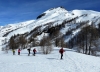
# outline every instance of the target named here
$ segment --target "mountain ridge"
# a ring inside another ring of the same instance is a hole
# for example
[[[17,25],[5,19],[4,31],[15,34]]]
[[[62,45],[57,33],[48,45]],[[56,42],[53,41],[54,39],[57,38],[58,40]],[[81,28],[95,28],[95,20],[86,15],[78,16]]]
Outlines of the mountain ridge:
[[[2,34],[0,35],[1,37],[4,36],[4,34],[5,34],[9,32],[9,34],[7,35],[7,38],[10,38],[10,37],[15,34],[22,34],[27,32],[30,32],[31,30],[34,30],[36,28],[40,26],[44,26],[43,30],[47,24],[47,26],[51,24],[52,25],[55,26],[61,24],[65,21],[67,22],[67,21],[70,21],[73,22],[74,21],[76,24],[80,22],[86,22],[86,21],[89,21],[89,23],[92,23],[93,22],[95,23],[96,26],[100,23],[100,12],[92,11],[92,10],[72,10],[72,11],[68,11],[65,8],[62,8],[62,7],[57,7],[57,8],[48,9],[47,11],[44,12],[42,12],[46,14],[42,17],[38,19],[29,21],[30,23],[27,23],[27,21],[26,22],[21,22],[21,23],[19,23],[19,25],[21,25],[21,26],[18,27],[18,26],[16,27],[16,25],[18,25],[18,23],[17,24],[13,24],[11,25],[11,24],[9,24],[0,28],[0,34]],[[15,27],[11,27],[15,29],[12,29],[10,28],[11,30],[9,30],[9,26],[14,26],[15,25]],[[22,26],[21,23],[26,23],[25,25],[23,24]],[[72,28],[69,26],[69,28]],[[12,31],[11,34],[10,31]],[[42,29],[40,29],[42,31]],[[65,29],[68,30],[68,29]],[[31,22],[31,21],[33,21]],[[8,26],[8,27],[7,27]],[[67,26],[68,27],[68,26]],[[18,29],[17,28],[18,28]],[[3,31],[3,32],[2,32]],[[5,35],[6,36],[6,35]]]

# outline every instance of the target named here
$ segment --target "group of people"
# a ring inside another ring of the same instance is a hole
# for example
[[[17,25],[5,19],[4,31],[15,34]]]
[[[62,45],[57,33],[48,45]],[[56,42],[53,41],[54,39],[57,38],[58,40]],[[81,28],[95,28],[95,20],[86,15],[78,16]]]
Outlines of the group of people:
[[[34,57],[36,53],[36,49],[34,47],[33,52]],[[30,50],[30,48],[26,50],[28,50],[28,57],[30,54],[31,48]]]
[[[61,58],[59,59],[63,59],[63,54],[65,51],[63,48],[63,46],[59,51],[60,55],[61,53]],[[28,57],[30,54],[31,49],[30,48],[26,49],[28,50]],[[34,57],[36,53],[36,49],[34,47],[33,52]],[[18,51],[18,55],[20,55],[21,50],[19,48]],[[13,50],[13,55],[15,55],[15,50],[13,48],[12,52]]]
[[[34,57],[36,53],[36,49],[34,47],[33,52]],[[28,50],[28,57],[30,54],[31,48],[30,50],[30,48],[26,50]],[[18,55],[20,55],[21,50],[19,48],[18,51]],[[15,55],[15,51],[16,50],[12,49],[13,55]]]

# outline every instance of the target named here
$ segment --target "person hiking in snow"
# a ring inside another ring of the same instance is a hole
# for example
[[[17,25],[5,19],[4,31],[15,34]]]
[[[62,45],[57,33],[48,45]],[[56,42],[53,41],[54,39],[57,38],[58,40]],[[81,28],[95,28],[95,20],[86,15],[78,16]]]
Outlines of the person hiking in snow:
[[[27,49],[29,53],[28,54],[29,57],[30,53],[30,48]]]
[[[18,49],[18,55],[20,55],[20,51],[22,50]]]
[[[33,52],[34,57],[36,53],[36,49],[34,47]]]
[[[12,49],[13,55],[15,55],[15,51],[16,50]]]
[[[64,59],[62,58],[63,56],[64,51],[65,52],[63,48],[63,46],[59,51],[59,52],[61,55],[61,59]]]

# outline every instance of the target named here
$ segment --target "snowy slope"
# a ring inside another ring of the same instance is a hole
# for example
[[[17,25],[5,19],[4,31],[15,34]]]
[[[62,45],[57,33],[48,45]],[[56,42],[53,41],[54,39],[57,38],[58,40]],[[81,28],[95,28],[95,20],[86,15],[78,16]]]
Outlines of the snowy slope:
[[[38,50],[36,56],[32,56],[32,52],[31,50],[31,55],[29,56],[26,55],[28,54],[27,50],[23,50],[22,49],[21,54],[19,57],[17,54],[17,49],[16,51],[16,55],[12,55],[12,52],[10,51],[9,50],[8,54],[4,53],[0,53],[0,72],[100,72],[100,59],[99,57],[95,57],[82,54],[74,52],[74,51],[68,49],[64,49],[67,51],[64,54],[63,60],[60,60],[59,48],[54,48],[53,52],[51,54],[45,55],[41,54]]]
[[[22,22],[13,24],[9,24],[5,26],[1,26],[0,29],[0,35],[1,37],[8,32],[13,31],[11,30],[16,30],[20,28],[22,28],[28,25],[29,24],[34,22],[34,20],[30,20],[28,21]],[[19,33],[20,33],[20,32],[19,31]]]

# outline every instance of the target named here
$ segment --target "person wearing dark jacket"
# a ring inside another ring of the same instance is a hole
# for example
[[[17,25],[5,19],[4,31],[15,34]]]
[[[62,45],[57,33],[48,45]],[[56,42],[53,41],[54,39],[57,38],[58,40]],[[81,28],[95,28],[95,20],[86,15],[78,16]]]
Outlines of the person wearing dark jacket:
[[[30,53],[30,49],[31,48],[27,49],[29,53],[28,54],[29,57]]]
[[[33,52],[34,57],[36,53],[36,49],[34,47]]]
[[[62,58],[63,56],[64,51],[65,52],[63,48],[62,47],[59,51],[59,52],[61,55],[61,59],[64,59]]]

